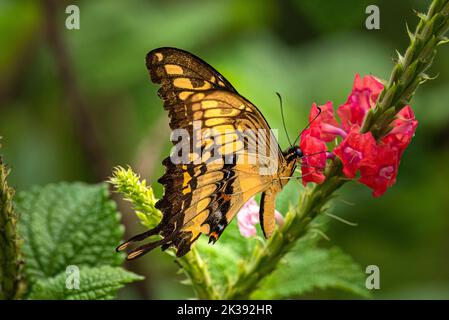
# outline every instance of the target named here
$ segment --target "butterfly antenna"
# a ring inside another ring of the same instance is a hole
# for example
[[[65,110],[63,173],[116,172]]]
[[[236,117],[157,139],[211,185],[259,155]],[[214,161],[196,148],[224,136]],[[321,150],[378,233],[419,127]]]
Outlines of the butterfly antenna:
[[[277,92],[276,93],[277,97],[278,96],[280,104],[281,113],[282,119],[284,130],[288,140],[291,147],[293,146],[290,139],[286,128],[284,115],[283,108],[283,104],[281,95]]]
[[[308,123],[301,131],[295,140],[294,143],[295,144],[299,138],[300,138],[304,131],[308,129],[311,125],[320,115],[322,111],[322,109],[321,108],[317,106],[318,112],[318,114],[314,116],[314,118],[308,122]]]

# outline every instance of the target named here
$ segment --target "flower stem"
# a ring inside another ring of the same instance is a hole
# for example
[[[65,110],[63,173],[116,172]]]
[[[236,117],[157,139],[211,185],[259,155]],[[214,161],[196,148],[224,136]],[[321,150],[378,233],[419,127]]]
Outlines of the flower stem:
[[[204,300],[208,300],[219,299],[220,297],[218,293],[215,289],[212,283],[208,268],[195,248],[192,248],[189,253],[182,257],[177,260],[182,267],[195,291],[198,299]]]
[[[404,57],[400,57],[393,69],[388,83],[381,94],[376,108],[370,110],[363,126],[363,132],[371,131],[375,137],[379,138],[388,132],[390,124],[399,110],[410,102],[418,86],[430,78],[424,73],[430,66],[435,56],[437,46],[445,42],[444,35],[449,27],[449,0],[434,0],[430,6],[427,15],[419,15],[420,21],[414,34],[409,34],[411,41]],[[282,228],[274,233],[263,248],[257,248],[255,253],[239,272],[235,281],[228,286],[226,293],[226,299],[246,299],[250,297],[252,292],[257,288],[260,281],[274,270],[279,262],[298,240],[306,234],[311,221],[325,210],[326,205],[338,189],[348,181],[343,174],[340,159],[336,159],[326,173],[327,178],[323,184],[317,185],[308,193],[302,196],[299,204],[294,212],[289,212]]]
[[[22,267],[22,262],[20,250],[20,239],[17,231],[18,227],[17,224],[18,218],[13,205],[12,199],[14,195],[14,189],[10,188],[7,183],[7,178],[9,171],[0,159],[0,300],[8,300],[20,298],[23,286],[21,273]]]

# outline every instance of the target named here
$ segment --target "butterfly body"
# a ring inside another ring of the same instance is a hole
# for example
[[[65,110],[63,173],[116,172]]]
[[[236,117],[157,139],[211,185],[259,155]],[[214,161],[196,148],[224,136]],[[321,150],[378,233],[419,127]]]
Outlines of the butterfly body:
[[[126,258],[134,259],[159,246],[164,250],[171,246],[177,249],[176,256],[182,256],[188,252],[192,243],[202,234],[208,235],[211,242],[215,242],[243,205],[256,194],[262,193],[260,208],[261,227],[265,236],[269,237],[275,229],[275,221],[274,217],[276,196],[288,182],[300,160],[302,153],[298,146],[294,146],[282,152],[265,118],[253,104],[237,93],[233,86],[215,69],[199,58],[185,51],[174,48],[159,48],[148,53],[146,63],[152,81],[161,85],[158,94],[164,102],[164,108],[168,110],[172,132],[172,140],[175,146],[171,155],[162,161],[166,169],[164,175],[158,180],[165,188],[164,197],[155,204],[164,215],[158,226],[130,239],[118,247],[118,251],[123,250],[133,243],[154,235],[160,235],[163,239],[145,244],[131,251]]]

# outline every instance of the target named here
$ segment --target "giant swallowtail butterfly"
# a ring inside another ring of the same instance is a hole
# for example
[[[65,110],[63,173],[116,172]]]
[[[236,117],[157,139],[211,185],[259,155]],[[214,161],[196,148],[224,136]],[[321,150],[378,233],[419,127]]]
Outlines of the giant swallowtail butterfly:
[[[267,122],[259,110],[249,101],[240,95],[236,90],[218,71],[196,56],[180,49],[164,47],[153,50],[146,55],[146,63],[152,82],[161,85],[158,94],[164,103],[164,108],[169,112],[171,130],[184,130],[189,137],[175,142],[175,154],[184,148],[189,152],[183,155],[184,161],[174,161],[171,155],[162,162],[166,168],[165,174],[158,180],[165,188],[164,196],[156,203],[156,207],[163,213],[163,218],[155,228],[133,237],[119,246],[118,251],[126,249],[130,244],[141,241],[153,235],[160,235],[160,240],[144,244],[130,251],[127,256],[128,260],[136,258],[159,246],[164,250],[174,246],[178,257],[185,255],[201,234],[209,235],[209,241],[216,241],[239,210],[253,196],[261,192],[260,217],[261,226],[265,237],[270,237],[275,228],[275,197],[288,182],[302,156],[302,150],[296,145],[282,152],[273,136],[265,133],[272,132]],[[265,149],[265,153],[259,151]]]

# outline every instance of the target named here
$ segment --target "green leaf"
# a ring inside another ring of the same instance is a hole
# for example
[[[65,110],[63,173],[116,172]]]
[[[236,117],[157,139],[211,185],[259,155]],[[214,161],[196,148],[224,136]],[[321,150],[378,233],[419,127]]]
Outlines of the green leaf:
[[[344,290],[363,297],[370,297],[369,291],[364,286],[366,277],[361,268],[352,258],[337,247],[333,247],[328,249],[315,247],[316,241],[310,242],[301,242],[296,246],[295,250],[288,254],[273,273],[263,280],[259,289],[253,293],[252,298],[257,299],[272,299],[298,296],[311,291],[316,288],[323,289],[331,288]]]
[[[53,277],[65,271],[69,265],[94,267],[104,265],[119,266],[123,261],[123,256],[115,252],[115,248],[119,243],[123,235],[124,230],[119,221],[120,216],[113,201],[109,200],[109,193],[105,184],[91,185],[80,183],[61,183],[48,185],[44,187],[35,187],[31,191],[19,193],[16,199],[18,212],[20,212],[20,230],[24,240],[23,252],[26,260],[25,270],[29,281],[32,283],[39,279]]]
[[[110,299],[114,298],[118,289],[131,282],[143,279],[142,277],[119,267],[102,266],[93,268],[85,267],[79,269],[79,278],[78,287],[75,286],[75,282],[72,281],[71,276],[63,272],[52,278],[42,280],[38,280],[35,284],[29,297],[31,299],[59,300],[63,299],[70,300],[83,300],[106,299]]]

